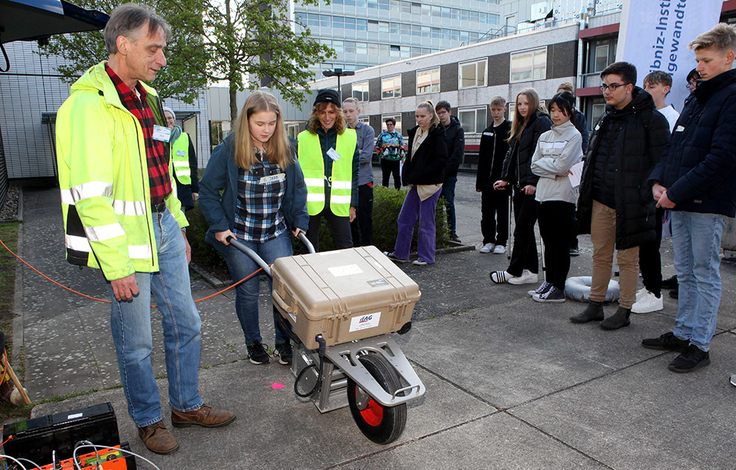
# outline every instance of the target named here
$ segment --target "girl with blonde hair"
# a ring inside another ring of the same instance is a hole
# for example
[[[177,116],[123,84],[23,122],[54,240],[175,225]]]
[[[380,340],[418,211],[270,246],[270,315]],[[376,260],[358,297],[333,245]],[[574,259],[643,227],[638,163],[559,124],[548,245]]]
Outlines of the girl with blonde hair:
[[[307,193],[302,172],[286,135],[281,111],[274,95],[264,91],[256,91],[248,97],[236,123],[235,130],[212,153],[201,182],[199,202],[202,212],[210,226],[205,239],[223,254],[234,282],[240,281],[258,269],[254,261],[228,242],[231,236],[260,255],[269,265],[278,258],[293,255],[289,233],[296,237],[307,230],[309,222],[306,206]],[[268,348],[262,344],[258,318],[259,276],[253,276],[236,287],[236,312],[243,331],[250,361],[255,364],[265,364],[269,362]],[[274,307],[273,312],[275,327],[275,351],[281,364],[291,364],[292,350],[288,337],[279,324],[278,313]],[[269,277],[268,282],[270,293],[271,281]]]
[[[397,262],[408,262],[414,226],[419,218],[418,247],[418,259],[414,261],[415,265],[423,266],[435,262],[436,235],[435,212],[444,179],[444,171],[448,158],[448,152],[444,139],[444,128],[439,125],[439,118],[431,101],[424,101],[417,106],[415,114],[417,126],[409,130],[408,155],[402,171],[403,184],[409,186],[409,191],[402,206],[398,219],[398,232],[394,250],[386,255]]]

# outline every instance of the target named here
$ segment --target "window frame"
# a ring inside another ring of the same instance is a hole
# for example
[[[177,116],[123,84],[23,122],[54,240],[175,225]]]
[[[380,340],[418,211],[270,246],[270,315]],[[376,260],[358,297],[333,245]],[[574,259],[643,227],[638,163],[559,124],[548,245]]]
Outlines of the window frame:
[[[389,99],[402,98],[401,79],[401,75],[397,74],[381,78],[381,100]],[[388,80],[392,81],[392,87],[391,85],[390,95],[387,95],[385,84]]]
[[[416,95],[420,95],[434,93],[439,93],[440,91],[441,70],[439,66],[431,68],[421,70],[417,70],[415,75],[416,79]],[[426,73],[430,73],[429,89],[425,91],[420,89],[420,79],[419,81],[420,74],[424,74]],[[437,77],[436,80],[436,84],[433,76],[434,72],[436,72]]]
[[[483,59],[460,63],[458,65],[459,70],[458,77],[458,89],[467,89],[472,88],[487,87],[488,72],[487,74],[488,64],[488,58],[483,58]],[[474,84],[466,86],[463,85],[464,78],[463,67],[472,66],[470,65],[475,65],[475,75],[473,80]],[[478,83],[478,75],[479,67],[482,63],[483,79],[482,84]]]
[[[477,107],[476,105],[475,107],[459,108],[457,113],[458,115],[458,120],[463,128],[466,135],[471,134],[481,134],[487,126],[487,110],[485,106]],[[463,123],[462,115],[473,112],[473,117],[475,130],[470,130],[466,129]],[[479,118],[478,120],[479,112],[482,117],[483,124],[479,124]]]
[[[546,79],[547,46],[531,49],[512,53],[510,54],[509,83],[513,83],[533,81],[544,80]],[[514,78],[514,74],[519,72],[514,72],[514,59],[519,59],[525,56],[531,56],[531,66],[529,69],[529,77],[526,76],[518,78]],[[544,65],[541,67],[536,66],[536,56],[543,53],[543,61]],[[535,72],[539,69],[543,69],[542,77],[537,77]]]
[[[355,82],[352,83],[351,92],[351,96],[356,99],[360,102],[369,102],[369,81],[365,81]],[[356,91],[356,87],[365,88],[358,91]],[[360,95],[356,96],[356,93],[361,93]]]

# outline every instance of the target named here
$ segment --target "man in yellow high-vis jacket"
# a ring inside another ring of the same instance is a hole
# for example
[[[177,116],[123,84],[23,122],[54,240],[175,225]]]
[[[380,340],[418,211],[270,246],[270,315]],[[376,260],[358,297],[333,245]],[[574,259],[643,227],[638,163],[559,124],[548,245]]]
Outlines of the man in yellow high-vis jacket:
[[[147,8],[129,2],[114,9],[105,28],[105,44],[110,59],[91,68],[71,87],[71,95],[57,112],[57,151],[67,258],[72,263],[101,269],[112,297],[111,328],[128,410],[147,449],[165,455],[179,449],[176,440],[163,423],[159,392],[152,366],[151,291],[162,317],[172,425],[224,426],[236,418],[232,412],[214,409],[204,404],[198,393],[198,369],[201,339],[201,321],[192,298],[188,272],[189,250],[185,229],[188,223],[172,190],[168,142],[169,138],[159,98],[154,90],[142,82],[153,80],[158,70],[167,63],[163,51],[171,31],[166,21]]]
[[[353,247],[350,224],[355,219],[358,202],[358,187],[359,153],[357,146],[357,136],[355,130],[346,127],[346,122],[340,107],[339,95],[336,90],[326,89],[318,92],[306,130],[298,135],[298,159],[304,175],[307,188],[307,207],[310,217],[309,229],[306,235],[317,251],[319,248],[319,229],[322,217],[327,218],[337,249]]]

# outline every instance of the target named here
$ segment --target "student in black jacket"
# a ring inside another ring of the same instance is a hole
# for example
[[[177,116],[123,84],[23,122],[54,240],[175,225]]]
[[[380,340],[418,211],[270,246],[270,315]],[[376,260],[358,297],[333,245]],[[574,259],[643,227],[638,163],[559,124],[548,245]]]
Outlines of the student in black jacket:
[[[418,247],[418,258],[413,264],[420,266],[434,263],[435,259],[436,238],[435,211],[440,196],[448,154],[444,138],[444,129],[440,124],[433,103],[426,101],[418,105],[415,113],[417,126],[409,130],[408,154],[402,173],[403,184],[410,188],[402,206],[398,219],[398,232],[394,250],[386,256],[397,262],[408,262],[414,227],[419,218]]]
[[[483,237],[483,245],[479,251],[483,253],[490,253],[501,254],[505,253],[508,238],[509,206],[510,188],[505,190],[497,191],[493,189],[493,184],[500,179],[503,166],[503,162],[509,147],[508,142],[511,126],[511,122],[505,119],[506,101],[502,96],[495,96],[490,103],[490,107],[494,122],[483,131],[480,142],[479,159],[476,182],[476,191],[482,193],[481,208],[481,229]]]
[[[445,129],[445,142],[448,154],[448,160],[445,169],[444,180],[441,195],[444,198],[447,211],[447,217],[451,240],[458,243],[461,241],[456,233],[456,215],[454,202],[457,179],[458,169],[463,159],[465,143],[464,136],[464,130],[457,119],[451,115],[451,107],[448,101],[442,101],[438,102],[435,109],[440,120],[440,125]]]
[[[514,232],[514,242],[510,266],[504,271],[494,271],[489,275],[493,283],[528,284],[538,283],[538,258],[534,228],[537,218],[537,204],[535,198],[536,185],[539,178],[531,170],[530,166],[539,136],[551,128],[552,124],[535,90],[530,87],[521,91],[516,97],[515,116],[511,129],[510,148],[504,161],[501,179],[494,183],[494,189],[501,190],[514,183],[514,212],[516,224]]]
[[[678,310],[673,331],[641,342],[645,348],[682,352],[667,367],[674,372],[690,372],[710,364],[709,352],[710,342],[714,334],[721,297],[720,256],[721,236],[726,223],[726,217],[735,217],[736,211],[736,70],[732,70],[736,48],[736,33],[733,26],[721,23],[709,31],[698,36],[688,47],[694,51],[698,71],[702,80],[687,100],[672,137],[662,157],[649,178],[657,205],[672,211],[672,241],[675,268],[679,284]]]
[[[630,325],[631,308],[635,300],[639,270],[638,261],[640,245],[653,242],[656,236],[656,212],[647,179],[662,153],[669,138],[669,125],[665,117],[655,109],[654,101],[649,93],[636,86],[636,68],[627,62],[616,62],[605,68],[601,74],[603,93],[607,103],[606,112],[596,125],[590,143],[583,172],[577,208],[578,233],[590,233],[594,249],[590,302],[584,311],[569,319],[575,323],[603,320],[600,325],[602,329],[613,330]],[[615,251],[620,273],[620,290],[619,307],[615,314],[604,320],[603,302],[611,275],[614,251]]]

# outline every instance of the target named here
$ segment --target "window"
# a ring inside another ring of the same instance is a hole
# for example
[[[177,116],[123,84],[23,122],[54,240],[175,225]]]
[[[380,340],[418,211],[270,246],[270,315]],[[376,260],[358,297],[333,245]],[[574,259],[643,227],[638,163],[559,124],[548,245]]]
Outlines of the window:
[[[487,59],[475,62],[460,64],[459,88],[481,87],[486,86],[486,81]]]
[[[459,120],[461,125],[466,133],[482,133],[486,126],[486,107],[481,108],[459,110]]]
[[[210,137],[211,147],[213,149],[223,141],[231,131],[231,121],[211,121],[210,124],[211,133]]]
[[[333,28],[337,28],[342,29],[344,28],[344,18],[339,16],[333,16]]]
[[[390,56],[393,57],[400,57],[400,55],[401,47],[397,45],[391,45],[390,48]]]
[[[595,53],[594,64],[595,68],[592,72],[601,72],[608,64],[608,55],[609,47],[608,43],[603,45],[599,45],[595,47]]]
[[[394,130],[401,135],[402,134],[401,115],[399,114],[386,114],[381,116],[382,124],[381,122],[382,127],[382,131],[387,129],[386,125],[385,120],[389,118],[392,118],[396,120],[395,128]]]
[[[287,131],[287,135],[291,137],[296,139],[299,133],[299,124],[290,124],[286,123]]]
[[[546,48],[511,54],[511,61],[510,82],[515,82],[533,80],[541,80],[546,78]]]
[[[363,82],[359,82],[353,83],[352,88],[352,97],[360,101],[369,101],[369,85],[367,81]]]
[[[356,45],[356,54],[365,55],[367,55],[368,52],[367,43],[361,42],[357,42]]]
[[[440,68],[431,69],[422,71],[417,71],[416,78],[417,94],[436,92],[440,92]]]
[[[390,77],[382,79],[382,99],[398,98],[401,97],[401,75]]]

